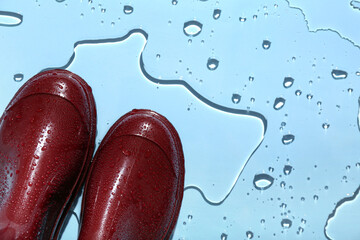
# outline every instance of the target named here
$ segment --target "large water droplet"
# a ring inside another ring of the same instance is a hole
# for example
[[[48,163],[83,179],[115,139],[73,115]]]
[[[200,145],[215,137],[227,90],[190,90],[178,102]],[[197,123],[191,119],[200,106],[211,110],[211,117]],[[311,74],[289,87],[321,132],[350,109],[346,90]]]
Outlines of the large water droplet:
[[[123,9],[124,13],[127,14],[131,14],[133,11],[134,10],[132,6],[128,5],[125,5]]]
[[[271,187],[274,181],[274,178],[271,176],[267,174],[262,173],[260,174],[256,174],[254,177],[253,181],[254,187],[258,190],[265,190]]]
[[[332,77],[336,80],[344,79],[347,77],[348,73],[345,71],[341,70],[333,69],[331,73]]]
[[[12,26],[17,26],[21,24],[23,19],[23,16],[19,14],[12,12],[10,12],[0,11],[0,26],[8,26],[8,27]]]
[[[249,231],[246,232],[246,236],[248,239],[252,239],[254,235],[253,232]]]
[[[264,50],[265,49],[266,50],[270,48],[271,44],[271,42],[267,40],[263,40],[262,46]]]
[[[291,77],[285,77],[283,82],[283,86],[286,88],[290,88],[293,84],[294,83],[294,79]]]
[[[234,93],[232,96],[232,101],[234,104],[238,104],[240,102],[241,98],[242,97],[238,94]]]
[[[217,69],[218,65],[219,65],[219,61],[218,60],[213,58],[209,58],[207,62],[207,67],[208,69],[213,71],[213,70]]]
[[[287,229],[291,227],[292,225],[292,221],[289,219],[284,219],[281,221],[281,225],[282,227]]]
[[[213,18],[216,20],[220,18],[221,14],[221,10],[219,9],[215,9],[213,13]]]
[[[13,81],[19,82],[23,80],[24,76],[22,73],[17,73],[19,74],[15,74],[13,78],[15,80]]]
[[[199,35],[202,30],[202,26],[203,26],[200,22],[193,20],[191,21],[185,22],[184,25],[183,30],[186,36],[189,36],[194,37],[198,35]]]
[[[281,97],[277,98],[276,98],[274,102],[273,107],[275,110],[279,110],[283,107],[285,103],[285,99]]]
[[[293,167],[289,165],[285,165],[283,169],[283,171],[285,175],[289,175],[292,171]]]
[[[288,145],[290,144],[294,141],[295,137],[295,136],[291,134],[286,134],[288,135],[284,135],[282,138],[282,142],[284,145]]]

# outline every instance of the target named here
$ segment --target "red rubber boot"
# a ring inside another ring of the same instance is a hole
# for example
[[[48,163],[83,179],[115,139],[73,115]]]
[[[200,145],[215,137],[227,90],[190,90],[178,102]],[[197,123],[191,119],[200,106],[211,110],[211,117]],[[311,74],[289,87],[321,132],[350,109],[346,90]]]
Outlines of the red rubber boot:
[[[79,239],[83,240],[122,239],[120,240],[166,239],[170,237],[177,220],[182,200],[184,188],[184,160],[181,142],[175,129],[166,118],[155,112],[148,110],[133,110],[122,117],[113,125],[103,140],[95,156],[91,171],[86,182],[82,205],[82,221]]]
[[[94,148],[96,129],[96,114],[95,105],[91,89],[80,77],[66,70],[52,70],[37,74],[22,86],[11,101],[0,120],[0,239],[51,239],[55,237],[67,211],[81,184],[91,160]]]

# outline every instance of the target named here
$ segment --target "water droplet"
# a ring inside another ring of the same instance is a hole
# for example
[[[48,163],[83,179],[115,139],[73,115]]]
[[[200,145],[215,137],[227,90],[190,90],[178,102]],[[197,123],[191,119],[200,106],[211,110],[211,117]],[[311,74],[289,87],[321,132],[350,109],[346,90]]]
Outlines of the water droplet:
[[[284,209],[283,210],[287,208],[287,204],[283,203],[280,205],[280,208]]]
[[[348,164],[346,167],[346,171],[347,169],[349,171],[351,168],[350,164],[349,166]]]
[[[183,30],[186,36],[194,37],[200,34],[202,30],[202,26],[203,26],[200,22],[193,20],[184,23]]]
[[[286,134],[288,135],[284,135],[282,138],[282,142],[284,145],[288,145],[290,144],[294,141],[295,137],[295,136],[291,134]]]
[[[249,231],[246,232],[246,236],[248,239],[252,239],[254,235],[253,232]]]
[[[296,96],[300,96],[302,93],[302,91],[300,90],[296,90],[295,93]]]
[[[360,71],[357,71],[356,74],[358,76],[360,76]]]
[[[191,220],[192,220],[193,216],[192,215],[188,215],[188,219]]]
[[[286,88],[290,88],[293,84],[294,83],[294,79],[291,77],[285,77],[283,82],[283,86]]]
[[[347,77],[348,73],[345,71],[341,70],[333,69],[331,73],[332,77],[336,80],[344,79]]]
[[[301,223],[304,224],[306,224],[306,220],[305,219],[301,219]]]
[[[128,15],[129,14],[133,13],[133,9],[134,10],[132,6],[128,5],[125,5],[123,9],[123,12]]]
[[[284,219],[281,221],[281,225],[282,227],[287,229],[291,227],[292,225],[292,221],[289,219]]]
[[[252,82],[254,81],[254,77],[250,76],[249,77],[249,81]]]
[[[208,69],[213,71],[213,70],[217,69],[218,65],[219,65],[219,61],[218,60],[213,58],[209,58],[207,62],[207,67]]]
[[[257,15],[253,15],[253,19],[256,20],[258,16]]]
[[[265,222],[265,219],[261,219],[260,222],[262,224],[266,223]]]
[[[178,1],[177,0],[173,0],[172,3],[172,5],[177,5]]]
[[[219,9],[214,9],[213,14],[213,18],[216,20],[220,18],[221,14],[221,10]]]
[[[280,184],[280,187],[283,188],[287,185],[286,184],[283,180]]]
[[[312,94],[307,94],[307,96],[306,96],[308,100],[310,100],[314,97],[313,96]]]
[[[228,235],[224,233],[223,234],[222,232],[221,237],[220,239],[223,240],[227,240],[227,237]]]
[[[318,105],[320,107],[322,104],[321,100],[320,102],[319,100],[317,103],[317,107]]]
[[[0,11],[0,26],[4,26],[11,27],[20,25],[22,23],[23,17],[22,15],[12,12],[10,12]]]
[[[360,162],[357,162],[355,166],[358,168],[360,168]]]
[[[286,175],[290,175],[290,174],[292,171],[293,167],[289,165],[285,165],[283,169],[284,174]]]
[[[322,126],[323,129],[328,129],[330,126],[331,125],[327,123],[323,123]]]
[[[241,22],[245,22],[246,20],[247,19],[243,17],[239,17],[239,21]]]
[[[316,202],[319,198],[318,195],[314,195],[313,198]]]
[[[348,88],[348,92],[351,93],[353,92],[353,89],[352,88]]]
[[[267,40],[263,40],[263,41],[262,45],[263,49],[268,50],[270,48],[271,44],[271,42]]]
[[[160,54],[157,54],[156,57],[158,59],[160,59]]]
[[[101,13],[105,13],[106,11],[105,7],[104,9],[103,7],[101,10]]]
[[[268,169],[269,172],[273,172],[274,170],[274,168],[270,167]]]
[[[22,73],[17,73],[19,74],[15,74],[13,77],[13,78],[15,82],[19,82],[23,80],[24,76]]]
[[[253,104],[255,102],[255,98],[251,98],[250,100]]]
[[[276,98],[274,102],[273,107],[275,110],[279,110],[283,107],[285,103],[285,99],[281,97],[277,98]]]
[[[254,187],[258,190],[265,190],[271,187],[274,181],[274,178],[271,176],[267,174],[262,173],[260,174],[256,174],[254,177],[253,181]]]
[[[304,202],[305,201],[305,197],[301,197],[301,201]]]
[[[232,101],[234,104],[238,104],[240,102],[241,98],[242,97],[238,94],[235,94],[235,92],[232,96]]]

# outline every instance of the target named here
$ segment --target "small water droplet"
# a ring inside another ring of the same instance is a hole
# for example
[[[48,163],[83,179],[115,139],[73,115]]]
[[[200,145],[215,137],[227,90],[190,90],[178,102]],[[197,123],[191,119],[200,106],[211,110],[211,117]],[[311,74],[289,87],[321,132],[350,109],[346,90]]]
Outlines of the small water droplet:
[[[253,15],[253,19],[256,20],[258,16],[257,15]]]
[[[160,59],[160,54],[157,54],[156,57],[158,59]]]
[[[331,73],[332,77],[336,80],[344,79],[347,77],[348,73],[345,71],[341,70],[333,69]]]
[[[358,76],[360,76],[360,71],[357,71],[356,74]]]
[[[252,239],[254,235],[253,232],[249,231],[246,232],[246,236],[248,239]]]
[[[123,12],[128,15],[129,14],[133,13],[133,9],[134,10],[132,6],[128,5],[125,5],[123,9]]]
[[[284,174],[286,175],[290,175],[291,171],[292,173],[293,167],[290,165],[285,165],[283,169]]]
[[[249,77],[249,81],[252,82],[254,81],[254,77],[250,76]]]
[[[202,30],[202,26],[204,26],[199,22],[194,20],[190,20],[192,21],[185,22],[183,28],[183,30],[186,36],[194,37],[200,34]]]
[[[214,9],[213,14],[213,18],[216,20],[220,18],[221,14],[221,10],[219,9]]]
[[[101,10],[101,13],[105,13],[106,11],[105,7],[104,9],[103,7]]]
[[[268,170],[269,172],[273,172],[274,170],[274,168],[273,167],[269,167]]]
[[[295,136],[291,134],[286,134],[288,135],[284,135],[282,138],[282,142],[284,145],[288,145],[290,144],[294,141],[295,137]]]
[[[172,5],[177,5],[178,3],[178,1],[176,0],[172,0]]]
[[[348,88],[348,92],[351,93],[353,92],[353,89],[352,88]]]
[[[271,176],[267,174],[261,173],[262,174],[257,174],[254,176],[253,183],[254,187],[258,190],[265,190],[271,187],[274,181],[274,178]]]
[[[300,96],[302,93],[302,91],[300,90],[296,90],[295,93],[296,96]]]
[[[298,234],[302,234],[304,231],[305,230],[301,227],[299,227],[297,233]]]
[[[261,219],[260,222],[262,224],[266,223],[265,222],[265,219]]]
[[[360,162],[357,162],[355,166],[358,168],[360,168]]]
[[[246,20],[246,18],[244,17],[239,17],[239,21],[241,22],[245,22]]]
[[[301,219],[301,223],[305,225],[306,224],[306,220],[305,219]]]
[[[188,215],[188,219],[191,220],[192,220],[193,216],[192,215]]]
[[[234,104],[238,104],[240,102],[241,98],[242,97],[238,94],[234,93],[232,96],[232,101]]]
[[[348,164],[346,167],[346,171],[347,169],[349,171],[351,168],[350,164],[349,166]]]
[[[263,49],[268,50],[270,48],[271,44],[271,42],[267,40],[263,40],[263,41],[262,45]]]
[[[280,205],[280,208],[284,209],[283,210],[287,208],[287,204],[283,203]]]
[[[223,240],[227,240],[227,237],[228,235],[224,233],[223,234],[222,232],[221,237],[220,239]]]
[[[323,129],[328,129],[330,126],[331,125],[327,123],[323,123],[322,126]]]
[[[218,65],[219,65],[219,61],[218,60],[213,58],[209,58],[207,62],[207,68],[212,71],[217,69]]]
[[[301,201],[304,202],[305,201],[305,197],[301,197]]]
[[[322,104],[321,100],[320,102],[319,100],[317,103],[317,107],[318,105],[320,107]]]
[[[308,100],[310,100],[314,97],[313,96],[312,94],[307,94],[307,96],[306,96]]]
[[[13,79],[15,82],[19,82],[23,80],[24,76],[22,73],[17,73],[19,74],[15,74],[13,77]]]
[[[286,88],[290,88],[293,84],[294,83],[294,79],[291,77],[285,77],[283,82],[283,86]]]
[[[287,185],[286,184],[283,180],[280,184],[280,187],[283,188]]]
[[[250,100],[253,104],[255,102],[255,98],[251,98]]]
[[[292,225],[292,221],[289,219],[283,219],[281,222],[281,226],[286,229],[290,228]]]
[[[285,99],[281,97],[277,98],[276,98],[274,102],[273,107],[275,110],[280,110],[282,107],[283,109],[283,107],[285,103]]]
[[[318,195],[314,195],[313,198],[316,202],[319,198]]]

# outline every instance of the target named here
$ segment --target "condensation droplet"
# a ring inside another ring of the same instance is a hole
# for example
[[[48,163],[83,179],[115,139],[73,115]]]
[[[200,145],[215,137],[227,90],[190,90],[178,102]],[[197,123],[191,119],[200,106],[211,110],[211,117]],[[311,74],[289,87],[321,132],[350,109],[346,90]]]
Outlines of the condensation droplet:
[[[253,232],[249,231],[246,232],[246,236],[248,239],[252,239],[254,235]]]
[[[294,79],[291,77],[285,77],[283,82],[283,86],[286,88],[290,88],[293,84],[294,83]]]
[[[172,5],[177,5],[178,1],[177,0],[173,0],[172,3]]]
[[[244,17],[239,17],[239,21],[241,22],[245,22],[246,20],[246,18]]]
[[[15,82],[19,82],[23,80],[24,76],[22,73],[17,73],[19,74],[15,74],[13,77],[13,79]]]
[[[277,98],[276,98],[274,102],[273,107],[275,110],[280,110],[282,107],[283,109],[283,107],[285,103],[285,99],[281,97]]]
[[[134,10],[132,6],[128,5],[125,5],[123,9],[123,12],[128,15],[129,14],[133,13]]]
[[[224,233],[222,233],[220,237],[221,240],[227,240],[227,237],[228,235]]]
[[[323,123],[322,126],[323,129],[328,129],[330,126],[331,125],[327,123]]]
[[[292,221],[289,219],[284,219],[281,221],[281,225],[282,227],[287,229],[291,227],[292,225]]]
[[[213,18],[216,20],[220,18],[221,14],[221,10],[219,9],[214,9],[213,14]]]
[[[288,145],[292,143],[295,139],[295,136],[291,134],[286,134],[288,135],[284,135],[282,138],[282,142],[284,145]]]
[[[271,187],[274,181],[274,178],[271,176],[267,174],[261,173],[262,174],[257,174],[254,176],[253,183],[254,187],[258,190],[265,190]]]
[[[209,58],[207,62],[207,68],[212,71],[217,69],[218,65],[219,65],[219,61],[218,60],[213,58]]]
[[[290,175],[291,171],[292,173],[293,167],[290,165],[285,165],[283,169],[284,174],[286,175]]]
[[[318,195],[314,195],[313,198],[316,202],[319,198]]]
[[[295,93],[296,96],[300,96],[302,93],[302,91],[300,90],[296,90]]]
[[[346,79],[345,78],[347,77],[348,73],[345,71],[341,70],[333,69],[331,73],[332,77],[336,80]]]
[[[200,22],[193,20],[184,23],[183,30],[186,36],[194,37],[200,34],[202,30],[202,26],[203,26]]]
[[[241,98],[242,97],[238,94],[234,93],[232,96],[232,101],[234,104],[238,104],[240,102]]]
[[[271,42],[267,40],[263,40],[263,41],[262,45],[263,49],[268,50],[270,48],[271,44]]]
[[[352,88],[348,88],[348,92],[351,93],[353,92],[353,89]]]
[[[307,96],[306,96],[308,100],[310,100],[314,97],[313,96],[312,94],[307,94]]]

